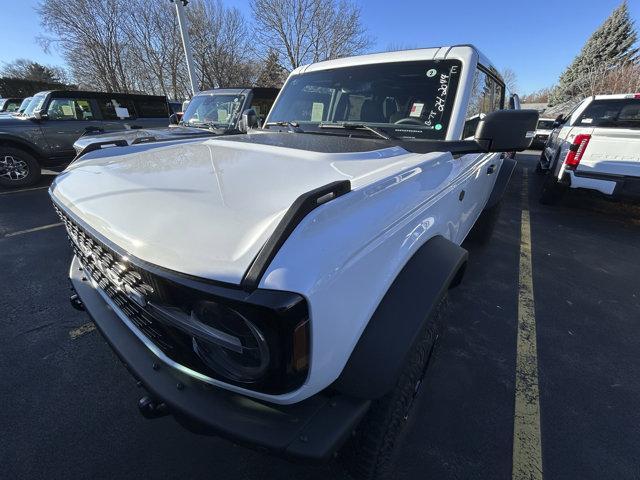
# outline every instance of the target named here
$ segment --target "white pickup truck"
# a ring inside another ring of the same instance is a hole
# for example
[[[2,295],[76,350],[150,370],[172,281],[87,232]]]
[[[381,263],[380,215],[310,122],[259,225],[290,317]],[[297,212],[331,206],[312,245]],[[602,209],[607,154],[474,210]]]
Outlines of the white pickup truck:
[[[515,163],[504,154],[529,147],[538,117],[537,111],[505,110],[505,85],[489,61],[472,46],[454,46],[343,58],[300,67],[291,73],[262,128],[237,136],[184,140],[176,139],[90,151],[71,164],[53,183],[49,193],[67,229],[75,254],[69,273],[74,290],[72,305],[87,311],[119,356],[150,393],[138,405],[148,418],[169,413],[189,429],[223,436],[285,456],[325,460],[337,452],[358,478],[387,478],[398,439],[422,380],[437,336],[439,312],[447,290],[461,282],[468,253],[460,245],[471,232],[487,238]]]
[[[540,196],[541,204],[551,204],[556,203],[569,188],[578,188],[594,190],[611,197],[632,198],[640,198],[640,94],[597,95],[586,99],[565,119],[560,118],[543,151],[539,161],[538,170],[547,173]]]

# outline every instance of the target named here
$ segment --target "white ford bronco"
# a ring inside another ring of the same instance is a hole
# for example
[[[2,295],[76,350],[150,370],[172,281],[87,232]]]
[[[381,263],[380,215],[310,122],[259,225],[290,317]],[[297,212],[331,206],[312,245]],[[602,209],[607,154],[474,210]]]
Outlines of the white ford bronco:
[[[170,413],[184,426],[290,457],[324,460],[338,454],[360,478],[383,478],[424,374],[436,336],[437,311],[448,289],[460,282],[468,254],[460,245],[479,220],[486,236],[515,164],[502,153],[528,148],[539,116],[534,110],[504,110],[504,83],[486,58],[470,45],[358,56],[306,65],[292,72],[261,129],[239,136],[166,141],[92,151],[76,160],[53,183],[49,193],[68,231],[75,255],[70,270],[73,306],[87,311],[114,350],[149,393],[138,405],[148,418]],[[467,118],[475,125],[465,136]]]
[[[540,196],[541,204],[555,204],[569,188],[577,188],[593,190],[610,197],[631,198],[640,198],[640,94],[618,94],[616,95],[599,95],[588,98],[578,105],[566,119],[561,117],[556,121],[555,128],[542,152],[537,170],[547,174]]]

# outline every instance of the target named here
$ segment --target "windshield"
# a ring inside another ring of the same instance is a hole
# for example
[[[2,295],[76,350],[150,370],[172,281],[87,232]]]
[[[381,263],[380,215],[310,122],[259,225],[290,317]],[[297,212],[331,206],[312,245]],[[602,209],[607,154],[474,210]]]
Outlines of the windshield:
[[[628,98],[624,99],[594,100],[580,116],[576,125],[585,126],[619,128],[640,128],[640,98]]]
[[[182,124],[190,126],[211,126],[221,128],[229,128],[236,124],[240,115],[240,110],[244,102],[244,95],[238,95],[226,94],[214,95],[202,94],[194,97],[189,104],[187,109],[183,117]]]
[[[356,123],[371,125],[395,138],[413,138],[444,139],[448,128],[461,69],[461,62],[456,60],[439,61],[421,61],[379,64],[349,67],[301,74],[290,79],[281,93],[269,116],[267,126],[276,122],[295,122],[305,130],[324,124]]]
[[[44,103],[46,97],[46,93],[39,93],[34,96],[24,112],[25,116],[32,116],[34,111],[39,111]]]
[[[22,113],[23,112],[24,112],[31,101],[32,99],[32,97],[27,97],[29,98],[25,98],[20,105],[18,112]]]
[[[540,120],[537,125],[537,129],[542,130],[549,130],[553,129],[554,120]]]

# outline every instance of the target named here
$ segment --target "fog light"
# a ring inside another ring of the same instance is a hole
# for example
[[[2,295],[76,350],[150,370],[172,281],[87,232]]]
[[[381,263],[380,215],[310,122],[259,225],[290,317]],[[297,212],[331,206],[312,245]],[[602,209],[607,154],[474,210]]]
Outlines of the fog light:
[[[197,303],[193,309],[192,316],[199,321],[240,340],[241,348],[229,348],[223,344],[210,342],[197,337],[192,337],[193,349],[204,363],[219,374],[238,382],[254,382],[261,379],[269,368],[270,354],[269,346],[264,334],[257,325],[235,310],[218,304],[214,302],[203,301]]]

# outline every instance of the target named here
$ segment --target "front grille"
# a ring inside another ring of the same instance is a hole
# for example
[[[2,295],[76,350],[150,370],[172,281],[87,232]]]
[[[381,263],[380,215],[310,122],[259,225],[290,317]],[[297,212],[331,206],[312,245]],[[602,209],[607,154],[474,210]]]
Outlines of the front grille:
[[[171,331],[152,317],[143,307],[145,301],[149,298],[159,298],[162,294],[162,288],[147,272],[131,265],[126,258],[121,256],[88,233],[55,205],[55,209],[65,225],[71,245],[84,270],[138,329],[166,354],[170,355],[176,347],[176,343]]]

